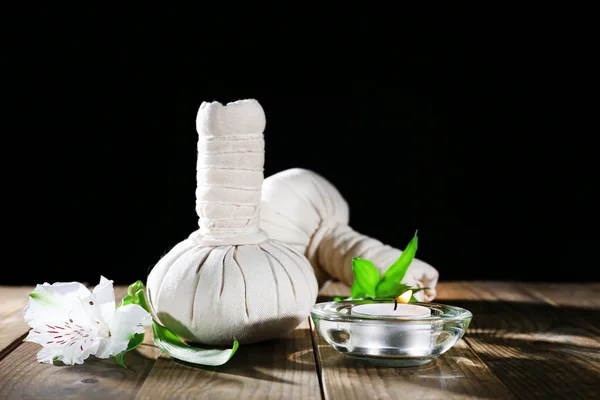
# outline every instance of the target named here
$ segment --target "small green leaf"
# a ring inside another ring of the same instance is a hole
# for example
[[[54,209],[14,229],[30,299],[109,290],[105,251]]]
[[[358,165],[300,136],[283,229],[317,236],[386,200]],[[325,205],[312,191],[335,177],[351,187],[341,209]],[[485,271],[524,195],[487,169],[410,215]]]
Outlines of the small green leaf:
[[[125,351],[113,356],[113,357],[117,363],[119,365],[124,368],[128,368],[127,367],[124,363],[123,359],[126,352]]]
[[[351,297],[353,300],[365,298],[366,294],[358,284],[355,280],[351,288]]]
[[[142,281],[139,280],[129,286],[128,289],[128,295],[132,296],[137,292],[140,290],[144,291],[144,285]]]
[[[239,347],[238,341],[234,339],[233,345],[231,349],[207,349],[189,346],[182,341],[179,337],[166,328],[153,321],[154,342],[162,351],[173,358],[188,362],[195,364],[214,366],[222,365],[229,361]]]
[[[134,300],[133,300],[132,296],[128,295],[126,296],[125,296],[117,306],[117,309],[121,307],[129,304],[133,304]]]
[[[394,291],[395,286],[402,281],[416,253],[418,246],[418,237],[416,231],[415,235],[400,256],[382,276],[377,286],[376,292],[387,293]]]
[[[399,282],[398,283],[382,285],[378,285],[376,291],[376,298],[393,298],[399,296],[411,288],[410,286]]]
[[[370,297],[375,297],[375,289],[378,283],[380,275],[379,272],[371,261],[355,257],[352,261],[352,268],[354,273],[355,281],[366,295]]]
[[[136,292],[132,295],[134,304],[138,304],[148,312],[150,313],[150,309],[146,301],[145,296],[145,292],[143,288]]]
[[[128,344],[128,345],[127,349],[120,353],[114,356],[113,356],[118,364],[123,367],[127,368],[123,360],[125,353],[135,349],[136,348],[144,341],[145,335],[144,333],[138,333],[133,335]]]
[[[354,299],[350,296],[351,297],[346,297],[335,296],[332,300],[333,302],[337,302],[348,301]]]
[[[129,304],[135,304],[139,305],[147,311],[150,312],[150,310],[145,298],[145,293],[144,284],[139,280],[132,284],[128,288],[128,294],[121,302],[117,308],[124,305]]]
[[[413,303],[414,302],[418,302],[420,301],[413,296],[411,296],[411,298],[409,302]]]

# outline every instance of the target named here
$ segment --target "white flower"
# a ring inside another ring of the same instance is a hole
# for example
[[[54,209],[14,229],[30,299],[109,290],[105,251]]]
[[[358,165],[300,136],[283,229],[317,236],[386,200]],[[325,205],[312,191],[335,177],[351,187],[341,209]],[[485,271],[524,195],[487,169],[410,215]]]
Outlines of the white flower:
[[[25,320],[32,328],[25,340],[41,344],[43,348],[36,357],[41,363],[53,363],[53,361],[61,361],[68,365],[81,364],[90,354],[103,359],[118,354],[126,349],[130,340],[135,333],[144,333],[143,326],[152,324],[151,315],[139,305],[131,304],[116,308],[113,286],[113,281],[101,277],[99,285],[91,293],[82,283],[74,282],[37,285],[34,291],[30,295],[29,302],[24,311]]]

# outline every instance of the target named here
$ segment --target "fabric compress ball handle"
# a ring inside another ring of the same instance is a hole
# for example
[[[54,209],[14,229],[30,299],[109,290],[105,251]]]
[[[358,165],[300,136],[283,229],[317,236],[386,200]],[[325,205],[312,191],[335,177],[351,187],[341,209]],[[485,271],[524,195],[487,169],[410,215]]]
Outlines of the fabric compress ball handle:
[[[207,245],[225,243],[248,244],[264,242],[267,238],[266,234],[259,229],[261,187],[263,183],[264,147],[263,133],[266,123],[264,113],[259,103],[253,99],[228,104],[224,106],[217,102],[201,104],[196,124],[199,135],[198,146],[196,204],[196,211],[199,218],[199,230],[194,233],[193,238]]]

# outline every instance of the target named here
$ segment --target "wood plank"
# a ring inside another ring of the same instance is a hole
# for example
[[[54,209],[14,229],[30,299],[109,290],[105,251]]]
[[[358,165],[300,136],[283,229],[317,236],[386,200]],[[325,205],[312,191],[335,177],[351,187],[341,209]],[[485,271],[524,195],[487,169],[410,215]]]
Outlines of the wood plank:
[[[479,326],[476,322],[473,328],[480,327],[483,323],[495,331],[502,330],[503,337],[531,341],[545,342],[567,346],[573,346],[600,350],[600,340],[597,327],[600,327],[600,312],[586,307],[581,308],[562,306],[546,301],[544,297],[538,297],[532,286],[518,282],[474,282],[468,284],[469,290],[475,293],[486,302],[493,303],[492,312],[504,311],[503,318],[510,316],[514,319],[509,326],[500,326],[503,322],[488,313],[479,318]],[[475,307],[481,307],[481,302]]]
[[[524,283],[523,286],[534,295],[551,304],[562,307],[573,307],[589,309],[600,309],[600,283],[587,283],[583,284],[565,283]]]
[[[18,346],[26,334],[29,328],[23,317],[23,311],[28,302],[29,295],[33,290],[34,286],[0,286],[0,361],[4,357],[17,346]]]
[[[599,319],[598,295],[600,284],[530,284],[507,282],[443,282],[438,285],[438,302],[462,306],[472,311],[475,316],[466,337],[434,363],[417,368],[377,368],[346,360],[313,331],[325,398],[403,398],[408,395],[429,398],[511,398],[511,391],[519,398],[589,398],[600,397],[600,362],[598,333]],[[16,343],[17,347],[0,361],[0,398],[103,398],[115,396],[119,398],[197,398],[201,393],[202,397],[213,398],[320,398],[318,379],[308,327],[304,326],[279,341],[241,347],[229,363],[221,367],[194,367],[175,361],[164,355],[154,363],[160,352],[151,342],[151,334],[146,336],[146,344],[126,356],[127,369],[118,368],[113,360],[99,360],[91,357],[81,366],[55,367],[37,363],[35,356],[40,347],[32,343]],[[322,291],[320,301],[325,301],[329,295],[349,296],[349,287],[332,281]],[[5,304],[21,297],[0,290],[0,322],[6,322]],[[25,288],[22,302],[13,312],[16,326],[22,319],[22,312],[32,288]],[[117,289],[121,296],[126,292],[126,286]],[[23,334],[29,329],[25,323]]]
[[[128,368],[120,368],[113,359],[98,359],[92,356],[87,359],[84,364],[71,366],[41,364],[37,362],[36,353],[42,348],[35,343],[27,342],[21,344],[0,361],[0,398],[5,399],[37,398],[50,399],[104,399],[108,398],[123,399],[134,399],[144,380],[149,373],[160,351],[152,345],[143,345],[125,356],[125,362]],[[126,293],[126,287],[115,287],[117,301]],[[145,344],[152,344],[152,335],[146,335]]]
[[[262,343],[240,346],[236,354],[227,364],[217,367],[208,367],[194,366],[175,360],[164,354],[159,357],[138,395],[137,399],[151,399],[162,398],[177,399],[198,398],[201,393],[201,398],[262,399],[316,399],[321,398],[309,327],[308,320],[295,330],[281,339]]]
[[[598,319],[598,312],[594,310],[556,307],[538,298],[519,282],[469,282],[456,284],[452,295],[458,299],[446,298],[444,302],[465,307],[473,312],[474,317],[465,340],[496,376],[519,398],[600,398],[600,355],[597,334],[578,322],[580,317]]]
[[[396,368],[376,367],[347,359],[330,346],[312,326],[313,334],[317,349],[319,371],[325,399],[367,399],[426,398],[447,398],[451,399],[482,398],[489,399],[493,398],[512,399],[513,395],[487,367],[462,339],[455,346],[432,363],[420,367]],[[348,287],[337,282],[330,282],[321,292],[323,299],[334,296],[347,296],[351,293]],[[445,291],[438,289],[439,294]]]
[[[544,302],[560,309],[558,313],[563,314],[567,313],[570,315],[569,324],[566,328],[571,331],[576,330],[575,332],[564,332],[565,335],[573,336],[579,332],[584,332],[591,338],[593,343],[590,347],[600,347],[600,283],[575,284],[571,283],[560,284],[558,283],[524,283],[520,285],[529,293],[535,297],[540,299]]]

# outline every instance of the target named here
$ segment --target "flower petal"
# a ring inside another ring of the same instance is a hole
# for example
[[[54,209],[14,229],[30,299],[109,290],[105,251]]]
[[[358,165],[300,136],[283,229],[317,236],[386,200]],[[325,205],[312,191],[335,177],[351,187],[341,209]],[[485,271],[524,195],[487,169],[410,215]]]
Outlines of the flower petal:
[[[63,352],[59,359],[61,361],[68,365],[78,364],[82,364],[85,359],[92,355],[96,353],[100,343],[100,340],[95,340],[91,341],[88,341],[82,344],[70,346],[63,348]]]
[[[50,319],[51,315],[55,319],[62,320],[66,319],[73,309],[82,307],[79,298],[91,295],[90,291],[83,285],[77,282],[71,282],[65,283],[59,282],[51,285],[47,283],[41,285],[37,285],[35,289],[30,295],[29,303],[24,310],[24,316],[25,320],[32,328],[36,320],[42,321]]]
[[[84,297],[89,295],[90,291],[82,284],[78,282],[57,282],[52,284],[46,283],[37,285],[34,292],[48,292],[56,294],[61,296],[72,297]]]
[[[66,364],[82,363],[88,356],[96,351],[100,343],[100,339],[96,330],[90,327],[85,327],[79,324],[74,320],[71,319],[67,321],[48,323],[42,326],[37,326],[32,329],[24,340],[34,342],[44,346],[42,350],[38,353],[38,361],[45,363],[51,363],[54,361],[62,361]]]
[[[99,335],[103,337],[108,336],[108,326],[103,319],[102,313],[95,296],[93,294],[85,298],[80,299],[81,308],[86,314],[89,319],[89,324],[99,331]]]
[[[95,356],[99,358],[107,358],[125,351],[129,342],[135,333],[145,333],[144,326],[149,326],[152,322],[152,316],[140,306],[135,304],[128,304],[117,309],[109,325],[110,332],[109,337],[101,340],[100,346]]]
[[[51,363],[55,361],[61,361],[67,364],[78,364],[97,351],[101,338],[101,333],[108,332],[107,328],[100,317],[94,319],[94,314],[100,315],[100,310],[98,306],[93,307],[83,302],[95,297],[85,286],[77,282],[71,282],[65,283],[59,282],[51,285],[47,283],[37,285],[35,290],[30,295],[29,303],[24,311],[25,319],[32,328],[25,340],[34,342],[44,346],[38,354],[38,361],[45,363]]]
[[[113,281],[107,279],[103,276],[101,276],[99,284],[94,288],[93,293],[95,299],[95,303],[99,308],[102,318],[105,323],[109,323],[113,316],[116,307],[114,290],[113,285]]]
[[[42,349],[38,354],[38,361],[40,358],[40,354],[44,352],[59,351],[58,353],[55,353],[54,360],[57,361],[61,361],[67,365],[82,364],[84,360],[97,351],[100,342],[98,339],[84,343],[60,348],[56,347],[50,347]]]
[[[57,360],[60,355],[60,349],[55,348],[51,348],[45,347],[37,353],[37,357],[38,361],[42,363],[51,364],[56,360]]]

